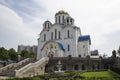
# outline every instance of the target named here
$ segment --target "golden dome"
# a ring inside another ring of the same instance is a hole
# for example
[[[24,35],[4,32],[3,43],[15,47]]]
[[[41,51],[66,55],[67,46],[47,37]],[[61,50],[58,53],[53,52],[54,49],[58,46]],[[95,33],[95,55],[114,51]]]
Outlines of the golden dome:
[[[65,13],[65,11],[63,10],[59,10],[58,13]]]
[[[59,10],[56,14],[56,15],[61,14],[65,14],[70,15],[68,13],[63,10]]]

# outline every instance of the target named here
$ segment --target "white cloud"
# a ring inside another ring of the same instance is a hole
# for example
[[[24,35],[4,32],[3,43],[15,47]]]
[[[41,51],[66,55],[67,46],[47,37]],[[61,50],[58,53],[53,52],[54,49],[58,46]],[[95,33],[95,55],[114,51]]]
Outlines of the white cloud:
[[[37,41],[37,37],[38,35],[37,34],[39,33],[35,32],[35,31],[33,27],[34,26],[27,26],[29,25],[24,23],[22,18],[13,11],[13,10],[1,5],[0,6],[0,11],[1,11],[0,15],[1,13],[0,18],[0,26],[1,30],[0,30],[1,32],[0,37],[1,35],[0,46],[5,46],[6,48],[10,48],[12,47],[17,48],[17,45],[22,44],[27,44],[25,45],[29,44],[27,45],[32,44],[30,45],[34,44],[38,44],[36,43]]]

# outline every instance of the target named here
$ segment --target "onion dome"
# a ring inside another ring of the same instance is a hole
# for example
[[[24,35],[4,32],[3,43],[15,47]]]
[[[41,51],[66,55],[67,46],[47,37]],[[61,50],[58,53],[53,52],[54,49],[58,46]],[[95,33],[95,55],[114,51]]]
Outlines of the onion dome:
[[[55,15],[63,14],[70,15],[68,13],[63,10],[58,11]]]

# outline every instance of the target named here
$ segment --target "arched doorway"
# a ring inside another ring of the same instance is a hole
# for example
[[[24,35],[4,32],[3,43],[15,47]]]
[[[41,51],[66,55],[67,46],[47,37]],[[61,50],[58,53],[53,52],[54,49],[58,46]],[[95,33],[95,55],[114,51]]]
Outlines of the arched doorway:
[[[77,65],[75,65],[74,68],[74,70],[79,70],[79,66]]]
[[[95,65],[93,63],[92,68],[94,71],[95,69]]]
[[[45,72],[48,72],[48,65],[46,65],[45,68]]]
[[[54,52],[50,51],[48,55],[49,59],[50,58],[54,57]]]
[[[85,66],[83,64],[82,66],[82,70],[85,70]]]
[[[49,59],[50,58],[53,58],[55,56],[52,54],[48,54]]]

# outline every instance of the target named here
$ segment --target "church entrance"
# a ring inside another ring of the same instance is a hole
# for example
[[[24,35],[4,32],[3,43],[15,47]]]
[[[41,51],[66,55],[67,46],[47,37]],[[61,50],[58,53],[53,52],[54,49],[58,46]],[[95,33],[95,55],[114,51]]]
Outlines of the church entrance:
[[[53,54],[49,54],[48,57],[51,58],[55,56]]]
[[[48,57],[50,58],[54,57],[54,52],[50,51],[52,52],[49,52]]]

